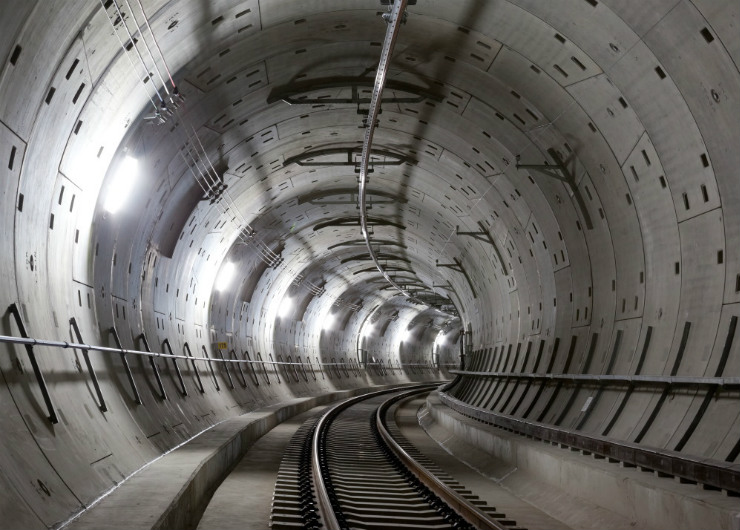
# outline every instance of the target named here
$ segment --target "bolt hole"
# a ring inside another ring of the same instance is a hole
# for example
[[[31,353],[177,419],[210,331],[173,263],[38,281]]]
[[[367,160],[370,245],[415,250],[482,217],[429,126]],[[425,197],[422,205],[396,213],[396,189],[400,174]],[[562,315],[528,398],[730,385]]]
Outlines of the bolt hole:
[[[47,496],[51,496],[51,494],[47,486],[39,479],[38,478],[37,483],[38,485],[41,489]]]

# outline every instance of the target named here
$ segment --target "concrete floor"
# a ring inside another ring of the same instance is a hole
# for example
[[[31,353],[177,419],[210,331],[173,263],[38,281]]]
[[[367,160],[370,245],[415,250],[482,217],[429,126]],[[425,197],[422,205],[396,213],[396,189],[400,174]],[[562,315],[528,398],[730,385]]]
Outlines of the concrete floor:
[[[295,416],[281,423],[253,444],[232,472],[223,482],[214,494],[198,525],[198,530],[253,529],[269,529],[272,498],[276,480],[283,454],[293,435],[302,424],[313,416],[322,412],[327,406],[318,406],[304,413]]]

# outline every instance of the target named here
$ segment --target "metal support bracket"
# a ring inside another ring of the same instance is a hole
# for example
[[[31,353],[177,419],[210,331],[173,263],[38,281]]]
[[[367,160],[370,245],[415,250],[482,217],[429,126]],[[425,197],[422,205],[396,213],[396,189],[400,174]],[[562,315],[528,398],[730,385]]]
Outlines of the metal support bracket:
[[[224,361],[226,373],[228,378],[230,388],[235,389],[229,365],[230,363],[225,362],[225,358],[223,352],[220,348],[217,348],[220,358]]]
[[[593,223],[582,195],[577,185],[575,176],[572,170],[568,167],[571,163],[575,166],[575,153],[563,162],[555,149],[550,148],[546,151],[555,162],[554,166],[546,164],[516,164],[516,169],[532,169],[546,176],[563,182],[569,187],[583,216],[586,227],[589,231],[593,229]]]
[[[458,258],[453,258],[454,263],[444,264],[440,264],[438,260],[435,260],[436,267],[447,268],[457,272],[463,274],[467,281],[474,297],[477,299],[477,294],[470,277],[464,268]]]
[[[188,343],[185,341],[183,348],[187,356],[191,358],[191,364],[199,387],[197,387],[201,394],[205,394],[205,391],[199,372]]]
[[[359,173],[360,162],[355,158],[362,155],[362,149],[355,147],[333,147],[312,150],[284,159],[283,167],[295,164],[303,167],[328,166],[351,167],[355,168],[355,172]],[[371,149],[369,156],[369,163],[372,167],[399,166],[406,163],[414,165],[416,160],[395,152],[379,149]],[[314,160],[328,156],[329,159]]]
[[[176,358],[171,358],[178,379],[182,396],[187,396],[188,394],[187,390],[185,386],[183,378],[178,364]],[[169,340],[165,339],[162,344],[163,348],[166,348],[167,352],[171,355],[173,354]]]
[[[365,77],[329,77],[293,83],[273,89],[266,100],[269,105],[280,100],[292,105],[365,104],[371,103],[371,98],[362,96],[358,88],[374,88],[374,79]],[[418,103],[428,99],[439,103],[443,100],[443,96],[431,91],[427,88],[396,80],[387,80],[386,88],[393,91],[408,94],[407,96],[395,96],[381,98],[380,103]],[[323,90],[333,90],[350,88],[351,92],[350,97],[303,97],[300,95]]]
[[[26,344],[25,348],[30,361],[49,415],[48,418],[53,425],[59,423],[54,404],[50,395],[43,375],[36,359],[32,345]],[[8,310],[14,318],[19,329],[20,333],[23,338],[29,338],[24,322],[16,304],[14,303],[9,306]]]
[[[155,361],[155,357],[149,357],[150,364],[152,367],[158,387],[160,392],[160,396],[162,400],[168,400],[167,396],[160,374],[158,367]],[[148,340],[143,332],[138,338],[143,342],[146,352],[151,352],[150,345],[149,347]]]
[[[131,371],[126,354],[123,349],[118,333],[115,327],[111,327],[109,331],[113,336],[114,341],[116,345],[121,351],[121,359],[130,385],[134,396],[134,400],[136,404],[143,404],[142,400]]]
[[[202,351],[204,357],[209,359],[208,364],[214,383],[216,390],[220,392],[220,386],[218,382],[212,362],[205,346],[206,345],[201,345]]]
[[[96,393],[99,401],[98,405],[101,411],[104,412],[108,411],[97,376],[89,358],[88,350],[82,348],[82,353]],[[73,316],[69,321],[78,342],[82,344],[84,342],[82,338],[81,333],[75,318]]]
[[[242,387],[245,388],[248,386],[245,375],[244,375],[241,362],[237,362],[236,365],[240,375]],[[229,351],[229,358],[233,360],[240,361],[234,349]]]
[[[459,226],[456,226],[456,235],[466,236],[470,236],[479,241],[488,243],[493,247],[501,266],[504,275],[508,276],[507,269],[502,255],[490,232],[481,221],[477,221],[480,228],[479,232],[459,232]]]

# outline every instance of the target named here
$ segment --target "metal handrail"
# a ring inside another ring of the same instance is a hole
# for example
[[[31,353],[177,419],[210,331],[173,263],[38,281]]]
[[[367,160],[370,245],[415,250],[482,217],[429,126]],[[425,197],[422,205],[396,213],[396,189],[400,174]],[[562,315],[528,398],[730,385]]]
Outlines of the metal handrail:
[[[585,451],[631,465],[691,480],[709,486],[733,492],[740,492],[740,471],[735,464],[707,458],[691,456],[674,451],[651,447],[598,435],[585,433],[501,414],[467,404],[443,392],[439,392],[439,398],[442,403],[460,414],[528,437]]]
[[[727,387],[733,387],[740,386],[740,377],[698,377],[682,376],[618,375],[583,374],[522,373],[510,372],[490,372],[455,370],[450,370],[451,374],[478,377],[498,377],[511,379],[513,378],[535,380],[546,380],[601,383],[641,384],[639,383],[652,384],[687,385],[715,385]]]
[[[7,343],[33,347],[38,346],[53,347],[65,349],[77,349],[85,351],[94,351],[156,358],[173,359],[182,359],[188,361],[199,361],[213,363],[258,364],[301,366],[301,362],[259,361],[243,359],[214,358],[183,355],[123,348],[103,346],[81,343],[24,337],[0,335],[0,343]],[[322,366],[342,366],[341,362],[318,362]],[[404,363],[400,366],[409,366],[424,365],[424,363]],[[374,363],[368,362],[367,365],[380,365],[383,361]],[[453,363],[447,363],[440,366],[457,366]]]

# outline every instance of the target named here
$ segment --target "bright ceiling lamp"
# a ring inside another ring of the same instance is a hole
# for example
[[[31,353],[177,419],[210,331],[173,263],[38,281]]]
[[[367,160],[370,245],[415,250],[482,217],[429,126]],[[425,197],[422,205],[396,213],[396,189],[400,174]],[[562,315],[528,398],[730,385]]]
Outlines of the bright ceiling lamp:
[[[104,205],[104,209],[108,212],[115,215],[128,198],[138,176],[138,161],[137,159],[127,155],[119,163],[114,175],[109,184]]]
[[[444,345],[445,341],[445,335],[443,331],[440,331],[437,335],[434,342],[434,345],[438,347]]]
[[[322,328],[324,330],[329,330],[332,328],[335,321],[335,316],[331,314],[328,314],[323,321]]]
[[[235,264],[232,262],[226,262],[223,266],[218,276],[216,281],[215,288],[218,291],[223,291],[228,287],[232,280],[236,270]]]
[[[293,305],[293,300],[289,297],[285,297],[282,302],[278,310],[278,317],[283,318],[289,315],[292,309]]]
[[[362,337],[365,338],[369,336],[373,331],[374,329],[374,324],[370,324],[365,326],[362,332]]]
[[[412,329],[408,328],[404,330],[401,341],[404,342],[406,342],[411,338],[412,334]]]

